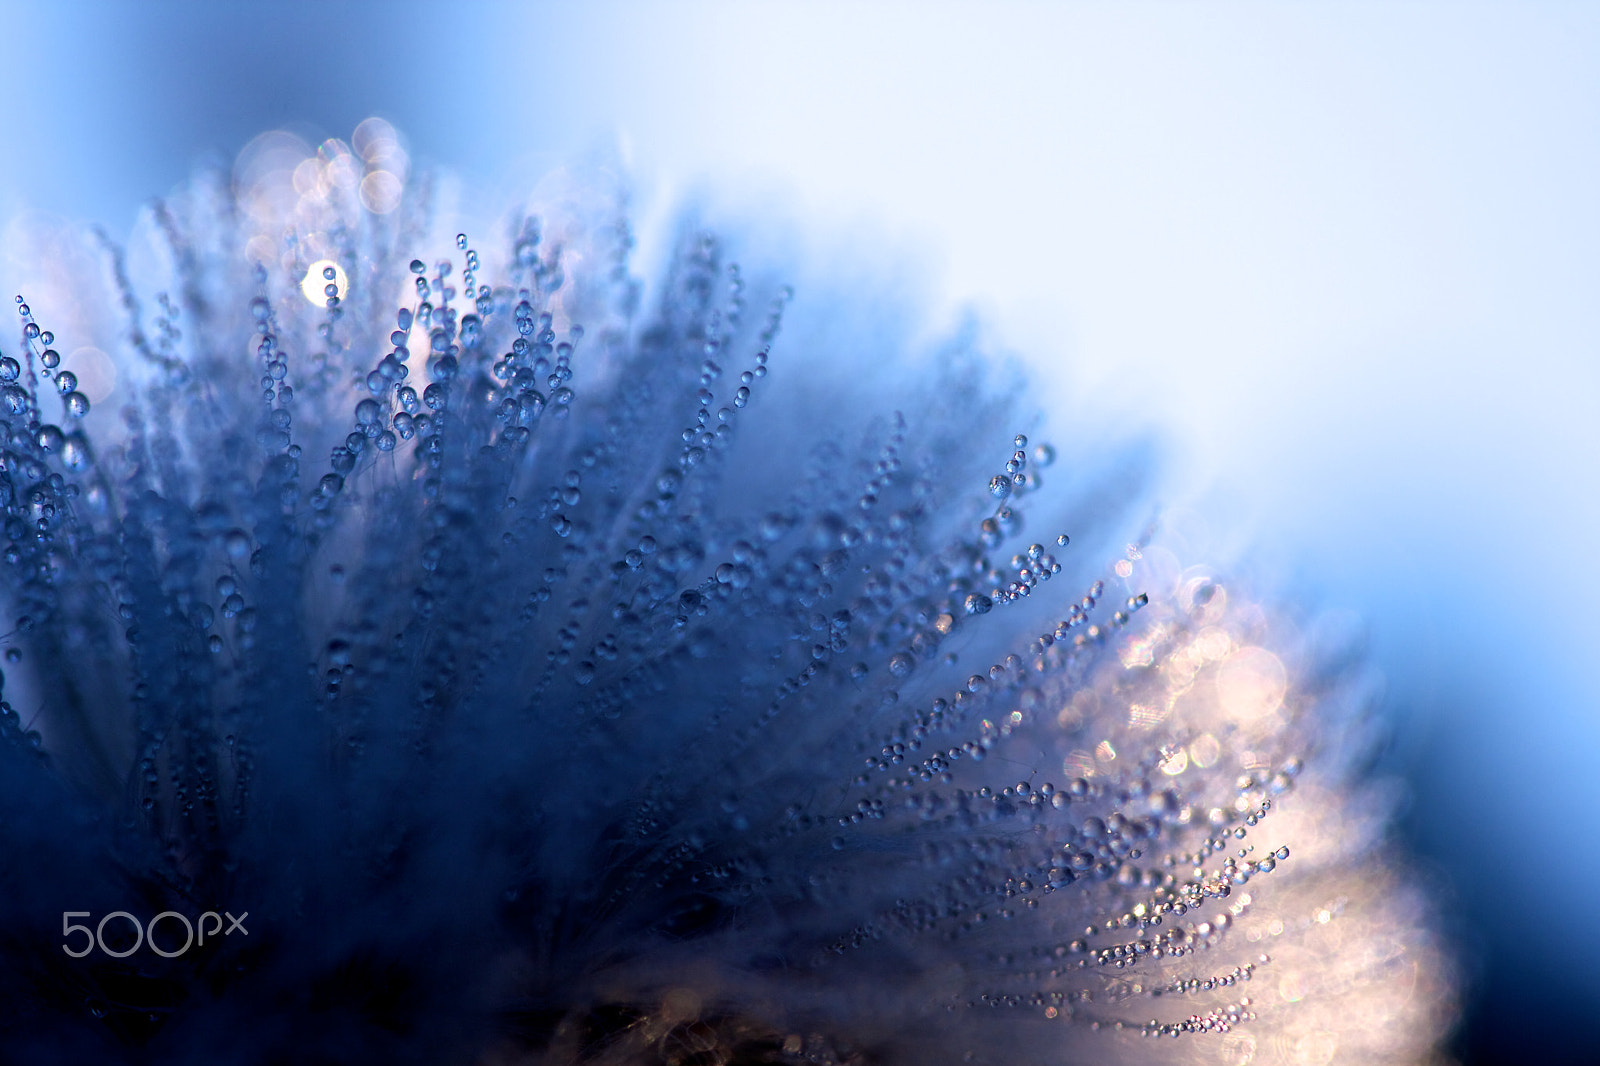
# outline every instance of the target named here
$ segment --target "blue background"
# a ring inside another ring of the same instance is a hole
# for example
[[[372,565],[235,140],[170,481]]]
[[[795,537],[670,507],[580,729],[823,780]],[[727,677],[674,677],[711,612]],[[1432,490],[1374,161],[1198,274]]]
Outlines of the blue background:
[[[646,268],[662,217],[690,191],[710,189],[722,202],[804,218],[817,254],[859,243],[883,249],[928,288],[937,330],[975,306],[996,336],[1039,368],[1041,404],[1071,395],[1154,426],[1170,444],[1172,504],[1188,508],[1314,602],[1350,607],[1366,617],[1396,730],[1390,762],[1412,785],[1406,832],[1440,887],[1477,983],[1458,1051],[1469,1063],[1591,1057],[1582,1034],[1600,1000],[1600,926],[1588,901],[1600,879],[1600,656],[1592,607],[1600,593],[1600,7],[1590,4],[752,4],[84,3],[0,4],[8,44],[0,75],[10,145],[0,179],[0,218],[59,216],[128,234],[141,206],[207,159],[227,161],[254,135],[277,125],[342,138],[371,113],[399,127],[418,166],[441,165],[508,199],[549,167],[596,150],[616,156],[636,180]]]

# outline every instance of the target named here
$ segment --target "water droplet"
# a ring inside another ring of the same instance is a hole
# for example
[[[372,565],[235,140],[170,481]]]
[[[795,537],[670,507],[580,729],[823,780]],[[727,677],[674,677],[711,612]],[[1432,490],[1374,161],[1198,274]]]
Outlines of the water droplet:
[[[90,464],[90,451],[86,441],[81,434],[75,433],[67,436],[62,446],[62,462],[69,470],[80,471],[86,469]]]
[[[236,560],[240,560],[248,557],[251,551],[251,540],[248,534],[240,529],[233,529],[226,534],[224,540],[225,550],[230,557]]]

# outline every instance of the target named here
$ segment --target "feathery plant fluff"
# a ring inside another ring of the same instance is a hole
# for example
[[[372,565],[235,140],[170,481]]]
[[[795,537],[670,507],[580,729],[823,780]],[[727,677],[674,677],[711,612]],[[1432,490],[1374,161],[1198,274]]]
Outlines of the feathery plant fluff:
[[[842,343],[798,295],[739,271],[714,239],[688,227],[651,307],[641,309],[622,209],[581,201],[515,222],[504,245],[436,242],[426,187],[403,188],[393,131],[369,121],[354,140],[296,153],[280,135],[268,165],[198,178],[151,213],[157,251],[136,267],[113,245],[60,238],[41,251],[0,365],[6,682],[0,749],[0,1061],[23,1063],[1382,1063],[1426,1060],[1446,1024],[1452,989],[1424,895],[1386,844],[1389,794],[1364,775],[1371,744],[1360,665],[1331,632],[1179,558],[1182,540],[1135,533],[1146,462],[1126,446],[1026,440],[988,364],[960,343],[921,363],[872,336],[856,370],[827,360]]]

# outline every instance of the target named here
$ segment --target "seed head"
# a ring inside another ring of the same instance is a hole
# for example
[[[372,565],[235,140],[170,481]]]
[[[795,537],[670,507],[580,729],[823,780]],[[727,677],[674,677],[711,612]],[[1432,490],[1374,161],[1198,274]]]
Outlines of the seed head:
[[[1385,843],[1389,795],[1362,776],[1369,735],[1359,672],[1327,630],[1178,555],[1188,548],[1156,529],[1111,552],[1139,499],[1143,460],[1088,439],[1031,444],[988,364],[957,344],[933,370],[872,339],[871,366],[827,368],[820,313],[791,330],[791,292],[745,276],[717,240],[688,226],[649,312],[640,312],[622,214],[590,205],[517,220],[503,254],[462,235],[439,257],[420,191],[403,192],[385,139],[367,126],[358,141],[196,182],[151,214],[158,254],[135,271],[119,249],[59,253],[67,281],[18,306],[19,340],[1,361],[7,675],[0,707],[0,877],[9,914],[0,936],[0,1037],[12,1061],[633,1063],[1414,1062],[1430,1054],[1452,993],[1423,894]],[[248,925],[172,954],[179,922],[248,913]],[[65,911],[99,924],[87,954],[61,935]]]

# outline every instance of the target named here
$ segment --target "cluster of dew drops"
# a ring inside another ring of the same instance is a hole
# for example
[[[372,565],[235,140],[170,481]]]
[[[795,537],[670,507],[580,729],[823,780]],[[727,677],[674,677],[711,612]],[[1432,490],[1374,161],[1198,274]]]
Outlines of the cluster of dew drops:
[[[839,781],[841,804],[791,802],[762,828],[733,800],[721,809],[747,831],[724,847],[717,877],[737,881],[741,870],[789,864],[808,877],[875,852],[890,828],[932,860],[889,912],[853,915],[825,953],[844,957],[886,934],[960,942],[1015,919],[1032,933],[984,941],[994,986],[968,989],[959,1007],[1016,1007],[1154,1035],[1225,1031],[1252,1016],[1248,997],[1176,1022],[1130,1022],[1103,1012],[1127,997],[1125,980],[1085,978],[1160,965],[1165,973],[1222,943],[1232,923],[1250,904],[1249,892],[1208,922],[1187,918],[1289,858],[1286,846],[1258,858],[1242,842],[1299,770],[1293,759],[1265,779],[1247,775],[1212,791],[1200,816],[1156,775],[1163,751],[1154,751],[1116,776],[991,786],[973,782],[970,767],[1043,726],[1042,705],[1068,696],[1087,675],[1082,665],[1107,654],[1109,637],[1150,601],[1140,592],[1095,622],[1106,588],[1096,580],[1061,619],[991,666],[906,711]],[[882,605],[896,587],[868,577],[851,609],[821,610],[852,547],[885,552],[901,572],[917,564],[904,511],[840,528],[835,548],[777,600],[817,637],[808,664],[781,679],[747,731],[750,739],[807,686],[841,692],[878,674],[849,650],[880,652],[890,683],[921,694],[924,661],[955,662],[938,647],[955,629],[1029,597],[1063,570],[1053,550],[1030,543],[1001,569],[987,558],[1022,526],[1013,504],[1030,491],[1028,439],[1018,434],[1010,457],[987,485],[996,505],[964,548],[983,582],[967,581],[946,601],[927,595],[909,608]],[[439,497],[453,390],[466,360],[478,356],[499,303],[463,233],[465,314],[455,306],[448,261],[430,278],[422,260],[410,261],[418,301],[395,315],[389,350],[362,376],[350,432],[332,447],[328,467],[309,494],[312,528],[330,528],[347,481],[364,461],[415,440],[424,498]],[[781,542],[795,524],[791,515],[761,517],[697,586],[676,590],[674,576],[696,564],[665,527],[689,473],[729,438],[735,413],[748,405],[778,326],[779,299],[755,357],[722,407],[716,406],[720,333],[709,331],[697,389],[698,412],[631,523],[626,544],[603,574],[612,589],[636,577],[644,590],[636,599],[664,610],[676,640],[693,642],[693,624],[716,604],[753,599],[762,574],[777,571],[761,545]],[[55,522],[50,496],[77,492],[43,463],[52,454],[71,472],[90,464],[84,433],[43,420],[35,374],[57,392],[68,427],[88,414],[89,402],[20,297],[25,360],[0,356],[0,403],[26,426],[23,452],[6,456],[36,488],[28,500],[6,499],[10,563],[30,540],[47,545]],[[574,408],[572,357],[581,326],[557,344],[552,320],[523,289],[514,303],[511,350],[492,361],[495,445],[523,446],[544,418],[566,419]],[[268,299],[252,300],[264,413],[255,438],[264,453],[297,461],[288,368]],[[560,628],[538,688],[595,686],[628,655],[611,632],[580,648],[591,605],[585,596]],[[540,522],[568,546],[527,599],[523,619],[541,607],[584,553],[579,508],[584,477],[574,468],[533,509]],[[1154,980],[1140,989],[1148,997],[1214,993],[1248,981],[1265,956],[1212,973]],[[866,516],[896,489],[905,424],[900,417],[856,502]],[[715,851],[695,825],[665,863],[634,880],[659,886],[690,875],[696,855]],[[327,643],[325,695],[335,700],[355,672],[351,641],[338,634]],[[248,650],[253,623],[239,579],[227,574],[216,583],[224,617],[239,622],[240,645]],[[1063,943],[1053,943],[1039,914],[1100,915]],[[338,270],[324,269],[325,341],[343,313]],[[409,384],[412,337],[420,329],[427,338],[429,384]],[[225,554],[236,563],[251,557],[255,545],[243,529],[224,534]],[[612,613],[622,629],[647,627],[642,608],[622,600]],[[606,713],[630,697],[615,683],[585,704]],[[635,820],[643,834],[671,831],[645,802]],[[713,321],[730,327],[742,306],[737,268],[729,272],[736,301]],[[820,860],[788,841],[826,833]],[[425,617],[433,593],[425,578],[411,603]],[[935,872],[956,855],[968,861],[954,878]],[[1048,466],[1054,450],[1037,444],[1033,465]],[[540,264],[547,290],[561,283],[553,268]],[[211,632],[204,646],[220,654],[225,641]],[[15,732],[17,715],[6,706],[5,726]]]
[[[22,324],[22,361],[9,354],[0,354],[0,408],[6,417],[0,424],[0,504],[5,512],[5,560],[11,567],[32,570],[18,585],[25,611],[16,619],[15,632],[28,632],[35,620],[29,609],[43,605],[38,591],[47,580],[47,567],[40,568],[59,529],[63,511],[80,492],[79,485],[69,484],[61,473],[49,471],[45,460],[54,455],[68,471],[81,471],[89,465],[91,452],[86,436],[73,425],[88,414],[91,402],[79,389],[76,373],[62,368],[53,333],[41,328],[21,295],[15,299]],[[41,750],[43,736],[24,721],[10,702],[0,701],[0,737]],[[58,394],[66,429],[48,417],[37,395],[42,391]],[[21,662],[22,650],[11,642],[3,654],[8,665]]]
[[[15,298],[23,326],[25,365],[9,354],[0,356],[0,399],[8,416],[26,418],[39,449],[62,455],[62,462],[70,469],[81,469],[86,460],[81,433],[65,429],[53,422],[43,422],[46,413],[37,407],[32,387],[40,376],[59,394],[64,419],[70,423],[85,417],[91,408],[88,397],[78,389],[78,377],[70,370],[60,368],[61,356],[52,346],[55,340],[53,333],[41,329],[21,295]],[[37,356],[40,370],[34,371],[33,360]],[[27,387],[22,383],[26,374]]]
[[[1173,969],[1225,945],[1237,919],[1256,902],[1248,890],[1222,904],[1253,879],[1271,873],[1291,855],[1287,845],[1276,845],[1259,857],[1246,837],[1273,809],[1273,796],[1290,790],[1303,765],[1297,757],[1286,757],[1277,772],[1202,785],[1216,806],[1187,801],[1157,772],[1178,748],[1165,745],[1120,775],[1073,778],[1063,786],[1031,779],[1000,787],[982,785],[938,791],[955,780],[959,762],[982,763],[1014,736],[1027,744],[1036,711],[1049,701],[1028,679],[1041,667],[1069,676],[1073,659],[1091,657],[1150,600],[1144,592],[1130,597],[1102,625],[1091,620],[1105,589],[1097,580],[1054,629],[1042,631],[1025,648],[961,684],[906,720],[854,781],[867,795],[836,822],[840,830],[908,817],[923,828],[944,827],[957,833],[927,842],[927,857],[935,862],[965,855],[979,872],[946,896],[945,910],[913,906],[880,916],[881,924],[931,933],[945,920],[943,935],[959,941],[1014,924],[1024,931],[984,958],[1006,980],[961,994],[952,1007],[1024,1009],[1075,1021],[1090,1030],[1126,1031],[1153,1037],[1226,1032],[1256,1017],[1250,996],[1173,1021],[1119,1018],[1115,1008],[1131,999],[1224,994],[1250,981],[1272,959],[1265,953],[1213,972],[1174,977]],[[1024,598],[1062,568],[1038,543],[1011,559],[1014,576],[1002,587],[965,596],[964,609],[972,617]],[[1006,475],[993,479],[999,512],[982,521],[980,543],[993,548],[1017,519],[1005,502],[1023,482],[1026,438],[1018,435]],[[1027,918],[1061,918],[1053,902],[1085,922],[1070,939],[1036,935]],[[998,705],[1002,712],[982,721],[979,734],[954,747],[939,745],[937,735]],[[833,945],[840,953],[861,947],[883,931],[869,922]],[[892,655],[888,670],[898,678],[910,674],[913,655]],[[1137,982],[1122,976],[1139,967],[1162,967],[1162,975]],[[1209,920],[1194,920],[1208,903],[1224,908]],[[1036,834],[989,836],[1020,824]],[[1188,851],[1177,842],[1198,832],[1205,835]],[[835,836],[833,848],[848,849],[847,836]],[[950,619],[944,615],[933,626],[948,631]]]

